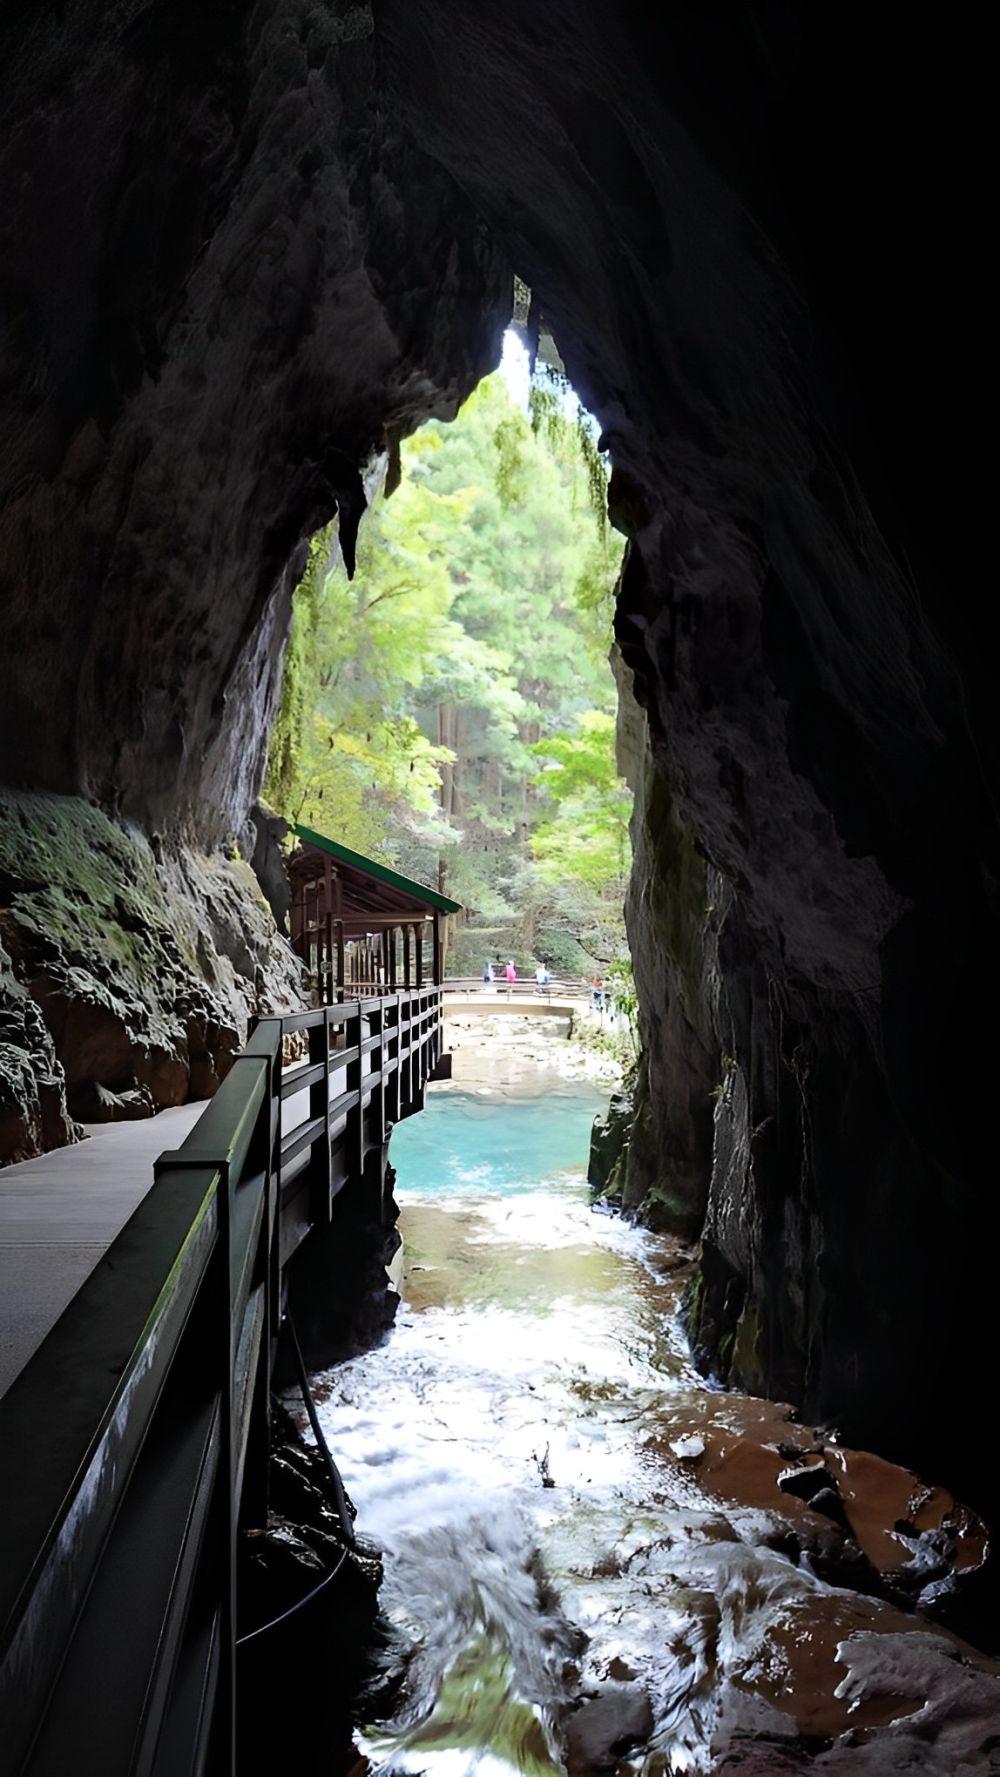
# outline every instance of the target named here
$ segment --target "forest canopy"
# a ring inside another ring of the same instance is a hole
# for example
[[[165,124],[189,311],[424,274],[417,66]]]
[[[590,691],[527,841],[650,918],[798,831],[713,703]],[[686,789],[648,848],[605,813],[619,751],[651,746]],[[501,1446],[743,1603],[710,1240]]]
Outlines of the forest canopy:
[[[625,951],[621,910],[628,867],[629,796],[617,773],[614,746],[616,691],[608,660],[621,541],[606,525],[606,477],[592,422],[563,383],[547,377],[533,385],[525,408],[499,371],[482,382],[452,423],[429,422],[401,447],[402,481],[390,498],[377,497],[361,528],[355,577],[348,581],[331,526],[315,537],[295,598],[279,718],[272,739],[265,796],[279,812],[443,889],[469,910],[469,928],[452,949],[451,968],[480,968],[484,954],[513,954],[523,967],[542,959],[557,972],[609,965]]]

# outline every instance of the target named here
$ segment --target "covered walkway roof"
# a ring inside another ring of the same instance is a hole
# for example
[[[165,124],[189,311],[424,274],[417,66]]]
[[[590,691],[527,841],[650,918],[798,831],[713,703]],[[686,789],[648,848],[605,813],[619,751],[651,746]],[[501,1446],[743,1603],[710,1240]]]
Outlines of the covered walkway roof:
[[[401,921],[417,919],[432,912],[451,914],[461,911],[461,904],[404,875],[304,826],[297,825],[292,828],[302,847],[287,862],[292,883],[317,875],[316,851],[329,858],[336,867],[333,873],[342,887],[343,898],[342,917],[360,930],[367,916],[397,915]]]
[[[424,984],[424,939],[430,939],[431,982],[442,983],[448,916],[462,911],[458,902],[307,827],[297,825],[292,829],[301,844],[286,862],[291,888],[291,934],[293,948],[306,964],[321,999],[330,1004],[352,991],[381,993],[398,985]]]

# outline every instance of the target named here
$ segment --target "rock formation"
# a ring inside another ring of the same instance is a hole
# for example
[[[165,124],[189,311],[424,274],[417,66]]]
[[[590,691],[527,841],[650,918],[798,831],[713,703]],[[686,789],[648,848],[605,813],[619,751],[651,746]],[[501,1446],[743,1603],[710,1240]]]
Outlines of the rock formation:
[[[158,1109],[211,1095],[242,1045],[253,1013],[293,1008],[301,1003],[300,965],[281,941],[248,865],[240,860],[178,844],[168,849],[78,798],[0,792],[0,931],[7,952],[0,951],[0,1030],[4,1035],[5,1114],[0,1122],[3,1159],[20,1159],[75,1139],[74,1117],[86,1123],[149,1115]]]
[[[19,791],[77,797],[145,836],[172,901],[182,843],[209,852],[239,835],[258,786],[301,541],[337,510],[349,559],[368,460],[426,413],[448,413],[495,356],[515,267],[555,332],[571,378],[601,422],[614,462],[614,518],[631,538],[616,631],[649,735],[636,754],[638,873],[631,900],[649,1059],[645,1177],[668,1157],[675,1212],[690,1224],[706,1202],[701,1279],[690,1313],[699,1352],[719,1374],[777,1392],[974,1492],[987,1486],[973,1416],[986,1376],[995,1213],[988,1121],[976,1109],[991,1055],[974,1033],[994,994],[998,873],[991,665],[979,632],[978,500],[966,391],[979,386],[977,121],[987,115],[960,35],[850,6],[647,7],[475,0],[259,0],[209,9],[150,0],[75,0],[43,17],[15,7],[0,26],[8,105],[1,157],[3,290],[1,777]],[[27,1128],[62,1116],[51,1056],[40,1039],[36,1089],[13,1062],[15,1116]],[[2,1027],[5,1056],[31,1015],[15,988]],[[134,1054],[162,1048],[153,1020],[133,1031]]]

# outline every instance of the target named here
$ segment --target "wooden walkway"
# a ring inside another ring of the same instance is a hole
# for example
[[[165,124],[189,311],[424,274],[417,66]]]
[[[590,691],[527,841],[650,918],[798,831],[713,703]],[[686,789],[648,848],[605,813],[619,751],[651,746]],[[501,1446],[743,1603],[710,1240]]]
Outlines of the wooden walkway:
[[[198,1101],[140,1120],[92,1126],[85,1141],[0,1170],[0,1394],[2,1397],[153,1185],[153,1163],[163,1150],[179,1147],[206,1106]]]
[[[259,1020],[214,1098],[138,1122],[103,1127],[81,1144],[0,1172],[0,1725],[0,1768],[23,1777],[171,1777],[194,1771],[236,1777],[236,1697],[241,1680],[238,1650],[247,1620],[255,1638],[281,1629],[246,1617],[240,1532],[267,1524],[272,1368],[295,1280],[290,1262],[309,1241],[320,1266],[358,1218],[377,1230],[385,1217],[386,1137],[395,1124],[423,1107],[426,1082],[437,1075],[441,1051],[441,989],[423,986]],[[319,1319],[335,1305],[317,1280],[304,1281],[302,1302]]]

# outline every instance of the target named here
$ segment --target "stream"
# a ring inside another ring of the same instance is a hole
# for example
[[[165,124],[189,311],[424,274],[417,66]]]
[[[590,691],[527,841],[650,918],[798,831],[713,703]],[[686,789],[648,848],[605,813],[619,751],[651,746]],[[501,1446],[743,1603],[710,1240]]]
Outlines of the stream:
[[[390,1719],[369,1721],[359,1745],[375,1770],[454,1777],[610,1770],[654,1776],[727,1770],[947,1773],[1000,1770],[1000,1666],[892,1600],[852,1588],[841,1529],[777,1486],[778,1474],[818,1461],[834,1471],[855,1538],[855,1569],[933,1587],[945,1539],[951,1567],[976,1564],[984,1549],[979,1527],[941,1491],[920,1487],[909,1473],[794,1422],[788,1409],[713,1389],[692,1367],[677,1313],[688,1257],[673,1243],[591,1210],[584,1174],[591,1121],[608,1095],[542,1065],[484,1073],[467,1066],[391,1137],[406,1257],[402,1303],[389,1342],[321,1378],[322,1420],[365,1534],[384,1549],[383,1609],[408,1657]]]

